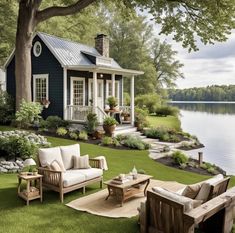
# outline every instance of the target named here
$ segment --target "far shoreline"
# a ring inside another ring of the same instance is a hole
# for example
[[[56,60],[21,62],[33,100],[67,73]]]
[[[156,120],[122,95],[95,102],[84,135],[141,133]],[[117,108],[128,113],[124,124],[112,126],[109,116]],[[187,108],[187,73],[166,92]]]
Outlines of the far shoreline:
[[[167,102],[170,103],[202,103],[217,104],[221,104],[219,103],[224,104],[235,104],[235,101],[175,101],[171,100]]]

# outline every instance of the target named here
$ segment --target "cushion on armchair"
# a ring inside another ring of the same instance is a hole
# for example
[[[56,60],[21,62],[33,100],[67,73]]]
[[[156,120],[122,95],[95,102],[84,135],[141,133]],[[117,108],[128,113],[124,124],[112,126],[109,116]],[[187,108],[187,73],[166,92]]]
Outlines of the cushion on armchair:
[[[62,159],[64,163],[64,166],[66,170],[73,168],[74,164],[73,163],[73,156],[80,156],[80,145],[78,144],[73,144],[75,145],[63,146],[60,147]]]
[[[60,148],[58,147],[55,147],[51,148],[43,148],[39,149],[39,160],[42,167],[50,167],[51,163],[55,160],[58,162],[61,167],[62,172],[63,171],[65,170],[61,154]]]
[[[172,200],[182,204],[183,206],[184,204],[184,211],[187,212],[193,209],[194,207],[194,205],[193,200],[187,197],[182,196],[178,194],[164,189],[159,187],[154,187],[152,190],[156,193],[161,195]]]

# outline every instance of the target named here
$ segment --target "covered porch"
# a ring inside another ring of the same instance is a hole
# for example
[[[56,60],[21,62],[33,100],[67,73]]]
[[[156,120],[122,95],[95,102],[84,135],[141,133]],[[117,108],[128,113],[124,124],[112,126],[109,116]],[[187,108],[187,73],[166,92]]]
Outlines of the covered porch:
[[[134,98],[135,94],[134,91],[135,77],[142,74],[144,72],[119,68],[113,68],[94,65],[88,67],[74,66],[64,67],[64,119],[74,122],[81,123],[86,122],[87,114],[90,112],[96,113],[100,124],[102,124],[105,117],[110,115],[113,116],[117,113],[121,118],[123,113],[130,113],[130,119],[128,122],[121,119],[121,123],[128,123],[134,126]],[[124,105],[123,92],[123,78],[130,77],[130,105]],[[117,98],[118,105],[115,112],[108,111],[110,110],[106,103],[107,98],[111,96]],[[83,71],[84,75],[81,75]]]

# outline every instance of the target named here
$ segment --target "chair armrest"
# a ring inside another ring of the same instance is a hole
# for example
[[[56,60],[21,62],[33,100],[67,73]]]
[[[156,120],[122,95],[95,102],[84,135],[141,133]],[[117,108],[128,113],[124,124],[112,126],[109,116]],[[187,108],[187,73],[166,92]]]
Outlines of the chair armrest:
[[[40,167],[38,168],[39,174],[43,175],[43,183],[52,185],[57,186],[62,186],[63,184],[63,172],[61,171],[57,171],[51,170],[47,168]]]
[[[101,160],[100,159],[90,158],[89,157],[89,162],[92,168],[100,168],[101,170]]]

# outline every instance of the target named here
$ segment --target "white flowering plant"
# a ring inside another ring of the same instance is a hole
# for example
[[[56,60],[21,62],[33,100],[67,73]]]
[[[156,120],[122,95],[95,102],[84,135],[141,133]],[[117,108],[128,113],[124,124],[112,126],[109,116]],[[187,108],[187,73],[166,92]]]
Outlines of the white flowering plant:
[[[0,147],[1,149],[7,157],[6,159],[10,159],[18,157],[25,159],[32,157],[35,158],[39,148],[44,147],[50,147],[51,144],[50,144],[44,136],[34,134],[34,133],[29,132],[25,131],[16,130],[14,131],[0,131]]]

